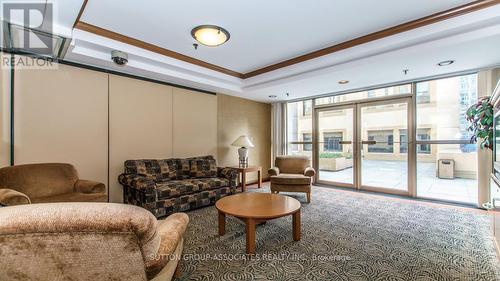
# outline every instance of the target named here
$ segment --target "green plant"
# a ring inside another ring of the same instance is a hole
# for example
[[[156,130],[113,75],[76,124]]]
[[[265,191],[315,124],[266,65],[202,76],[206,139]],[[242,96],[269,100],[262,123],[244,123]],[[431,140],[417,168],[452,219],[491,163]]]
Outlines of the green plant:
[[[320,153],[319,158],[340,158],[345,156],[342,153],[338,152],[328,153],[330,152],[322,152],[324,153]]]
[[[477,103],[469,107],[466,113],[466,118],[469,123],[468,130],[474,133],[471,138],[471,142],[477,142],[479,138],[480,142],[481,141],[480,145],[482,149],[486,148],[493,149],[493,107],[490,101],[490,97],[483,97],[479,98]]]

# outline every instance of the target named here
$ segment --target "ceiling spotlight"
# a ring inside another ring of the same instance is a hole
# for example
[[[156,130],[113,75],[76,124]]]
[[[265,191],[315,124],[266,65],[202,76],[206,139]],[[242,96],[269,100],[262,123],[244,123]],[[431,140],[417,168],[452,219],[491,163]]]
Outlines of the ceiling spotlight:
[[[192,37],[200,43],[206,46],[213,47],[221,45],[228,41],[230,37],[230,35],[228,31],[221,27],[213,25],[202,25],[196,27],[192,29],[191,33]]]
[[[278,97],[275,95],[269,95],[268,97],[273,99]]]
[[[454,60],[448,60],[440,62],[436,65],[441,66],[447,66],[452,64],[456,61]]]
[[[342,84],[347,84],[350,82],[347,80],[341,80],[337,82],[339,83],[338,84],[344,85]]]

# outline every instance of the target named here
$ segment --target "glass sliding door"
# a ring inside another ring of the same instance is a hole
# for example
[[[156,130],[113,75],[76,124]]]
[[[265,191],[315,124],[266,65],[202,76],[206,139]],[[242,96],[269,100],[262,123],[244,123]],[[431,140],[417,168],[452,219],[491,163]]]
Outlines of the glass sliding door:
[[[411,139],[408,134],[409,130],[409,118],[410,98],[394,100],[363,103],[358,105],[359,122],[358,131],[360,148],[359,157],[360,164],[358,165],[360,181],[360,188],[371,190],[379,190],[384,192],[408,195],[408,177],[409,173],[408,154],[409,140]]]
[[[289,103],[287,107],[287,153],[293,155],[306,155],[312,157],[314,167],[317,171],[315,182],[320,184],[356,188],[417,197],[472,204],[478,204],[478,145],[469,141],[471,136],[465,116],[467,109],[478,100],[477,74],[466,75],[336,95]]]
[[[471,133],[467,129],[468,125],[465,117],[466,109],[477,101],[477,74],[466,75],[416,83],[417,99],[416,109],[417,121],[417,196],[419,197],[474,204],[478,202],[477,163],[478,159],[477,152],[477,144],[470,144]]]
[[[354,146],[355,120],[354,105],[349,106],[337,106],[333,108],[320,109],[316,111],[317,129],[316,133],[317,145],[317,158],[318,172],[317,181],[321,183],[333,184],[339,186],[354,187],[354,161],[353,156]]]

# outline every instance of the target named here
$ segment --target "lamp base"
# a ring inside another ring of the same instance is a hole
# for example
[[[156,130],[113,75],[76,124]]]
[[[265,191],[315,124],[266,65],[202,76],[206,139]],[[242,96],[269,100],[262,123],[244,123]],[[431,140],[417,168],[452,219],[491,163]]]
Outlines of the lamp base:
[[[244,168],[248,167],[248,149],[244,147],[242,147],[238,149],[239,159],[239,166],[240,168]]]

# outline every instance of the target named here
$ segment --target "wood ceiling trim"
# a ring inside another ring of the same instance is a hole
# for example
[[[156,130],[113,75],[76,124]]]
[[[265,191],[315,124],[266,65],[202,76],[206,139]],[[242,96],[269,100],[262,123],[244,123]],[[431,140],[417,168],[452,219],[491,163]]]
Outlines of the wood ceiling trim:
[[[189,63],[226,74],[232,76],[239,78],[242,78],[243,74],[232,70],[228,69],[197,59],[160,47],[146,42],[123,35],[118,33],[95,26],[81,21],[76,24],[75,28],[85,31],[130,45],[137,47],[160,54]]]
[[[78,22],[80,22],[81,17],[85,9],[88,2],[88,0],[84,0],[82,4],[81,8],[77,17],[74,23],[73,28],[75,28]]]
[[[442,21],[489,7],[500,4],[500,0],[479,0],[428,16],[379,31],[338,44],[303,55],[284,61],[255,70],[244,74],[243,79],[252,77],[279,69],[330,54],[370,42],[428,25]]]
[[[472,2],[440,12],[415,20],[398,25],[331,46],[303,55],[274,64],[246,73],[241,73],[209,63],[148,43],[105,29],[80,21],[81,16],[88,0],[84,0],[83,4],[74,27],[82,30],[141,48],[183,61],[203,67],[239,78],[245,79],[276,70],[343,50],[401,33],[463,15],[500,4],[500,0],[480,0]]]

